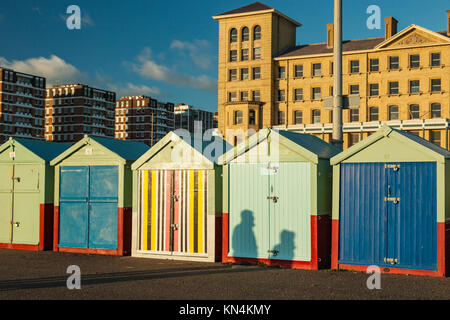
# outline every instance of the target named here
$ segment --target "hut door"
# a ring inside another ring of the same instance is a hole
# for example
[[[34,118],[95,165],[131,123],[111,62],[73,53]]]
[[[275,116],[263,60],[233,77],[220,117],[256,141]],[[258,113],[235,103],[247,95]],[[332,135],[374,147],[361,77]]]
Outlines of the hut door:
[[[205,254],[207,250],[207,172],[203,170],[153,170],[141,172],[142,234],[141,245],[142,251],[165,252],[169,254]]]
[[[39,166],[33,165],[20,164],[14,166],[13,187],[13,206],[14,208],[12,218],[12,243],[17,244],[37,245],[39,241],[40,210],[39,199],[40,194],[39,191],[40,187],[39,182]]]
[[[11,243],[12,227],[13,197],[13,183],[12,179],[13,175],[13,165],[0,165],[0,203],[2,203],[2,207],[0,211],[0,243]]]
[[[385,164],[387,187],[385,200],[386,204],[386,252],[384,260],[385,264],[393,267],[435,270],[437,265],[437,256],[436,247],[437,243],[436,230],[436,218],[437,212],[436,203],[436,163],[402,163],[400,164]]]
[[[270,164],[269,169],[272,173],[268,175],[269,181],[269,193],[267,198],[269,202],[269,246],[268,251],[270,259],[294,261],[311,261],[311,238],[310,233],[311,227],[310,216],[311,212],[310,205],[310,163],[280,163],[278,164]]]

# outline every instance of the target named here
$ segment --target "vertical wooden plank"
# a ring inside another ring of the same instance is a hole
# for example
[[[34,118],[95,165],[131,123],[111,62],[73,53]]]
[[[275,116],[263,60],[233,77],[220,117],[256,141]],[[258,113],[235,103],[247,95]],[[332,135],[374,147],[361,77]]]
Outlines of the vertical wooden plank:
[[[190,169],[189,174],[189,229],[188,227],[189,233],[189,252],[192,253],[194,252],[194,171]]]
[[[142,181],[143,179],[142,188],[143,205],[142,218],[142,222],[143,220],[142,227],[142,250],[147,251],[148,249],[147,243],[148,241],[148,217],[149,213],[148,206],[148,177],[149,171],[145,170],[142,175]]]
[[[204,170],[200,170],[199,172],[198,170],[198,209],[197,214],[198,218],[197,219],[198,221],[197,226],[198,224],[197,248],[197,252],[199,253],[203,253],[204,230],[203,218],[204,210],[204,192],[203,188],[204,174]]]
[[[152,189],[151,198],[151,246],[150,250],[155,252],[156,248],[156,216],[157,218],[156,210],[157,196],[158,192],[157,185],[157,171],[153,170],[152,172],[151,170],[151,191]]]
[[[165,246],[164,250],[167,251],[171,251],[170,245],[171,233],[171,214],[172,190],[171,192],[172,184],[172,171],[165,171],[165,190],[166,188],[165,195],[165,226],[164,230],[165,236]]]

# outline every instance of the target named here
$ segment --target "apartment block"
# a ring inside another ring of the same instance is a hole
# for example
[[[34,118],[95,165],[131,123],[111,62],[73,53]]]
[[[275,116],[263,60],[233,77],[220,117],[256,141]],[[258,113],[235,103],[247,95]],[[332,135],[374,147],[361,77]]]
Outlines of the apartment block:
[[[101,137],[114,137],[114,114],[116,95],[114,92],[93,88],[87,85],[79,84],[67,84],[65,85],[57,85],[47,89],[47,98],[45,104],[45,138],[47,141],[64,142],[76,142],[82,139],[85,134]]]
[[[115,119],[115,138],[121,140],[130,140],[143,142],[150,146],[154,145],[168,133],[174,130],[174,104],[169,102],[165,103],[147,96],[130,96],[122,98],[116,102]]]
[[[334,24],[325,25],[323,31],[327,36],[327,43],[296,44],[296,33],[301,24],[268,6],[259,2],[212,17],[219,22],[219,68],[218,95],[219,129],[231,144],[246,137],[230,137],[225,134],[228,129],[244,132],[269,127],[316,135],[330,143],[332,134],[332,111],[327,105],[333,95],[333,58]],[[447,31],[432,31],[414,24],[398,32],[398,21],[392,17],[385,17],[385,37],[343,41],[343,94],[358,102],[343,109],[344,150],[378,130],[384,123],[419,135],[449,150],[450,104],[450,10],[436,18],[446,22]]]
[[[40,140],[44,140],[44,108],[46,79],[42,77],[19,72],[9,69],[0,67],[0,143],[4,142],[10,137],[22,137]]]
[[[208,131],[206,130],[217,128],[217,121],[214,120],[214,112],[211,112],[195,108],[191,106],[180,103],[176,106],[174,110],[175,116],[175,129],[184,129],[192,133],[196,132],[197,128],[198,125],[202,132]]]

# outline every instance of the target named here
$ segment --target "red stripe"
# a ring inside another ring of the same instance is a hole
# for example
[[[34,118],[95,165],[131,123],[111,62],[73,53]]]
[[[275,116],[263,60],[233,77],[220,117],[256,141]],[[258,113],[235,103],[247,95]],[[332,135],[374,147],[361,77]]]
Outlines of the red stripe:
[[[442,275],[445,276],[446,270],[445,261],[446,263],[445,253],[446,249],[445,246],[445,242],[446,224],[444,223],[437,223],[437,272]]]
[[[436,271],[419,270],[409,269],[386,268],[380,268],[381,273],[389,274],[404,274],[418,276],[426,276],[439,277],[443,277],[444,275],[439,273]],[[366,272],[368,266],[347,265],[341,264],[340,263],[339,268],[339,269],[344,270],[350,270],[357,271]]]
[[[223,238],[222,245],[222,262],[224,263],[228,262],[232,261],[228,261],[229,245],[229,214],[227,213],[223,213],[222,218],[222,240]]]
[[[445,225],[445,249],[446,247],[445,253],[446,275],[450,276],[450,222],[447,222]]]
[[[314,215],[311,215],[311,262],[313,269],[318,269],[318,248],[317,229],[317,219],[318,217]]]
[[[174,224],[180,225],[179,216],[180,204],[181,198],[178,198],[178,200],[174,202]],[[175,171],[175,179],[174,184],[175,186],[174,195],[178,197],[180,196],[180,180],[179,176],[180,172],[179,170]],[[177,252],[179,251],[179,244],[178,246],[179,238],[179,228],[174,230],[174,251]]]
[[[227,257],[225,263],[239,263],[237,264],[248,263],[252,264],[263,263],[269,266],[279,266],[285,268],[296,269],[313,270],[317,270],[317,263],[313,263],[312,261],[295,261],[281,260],[263,259],[249,258],[231,257]]]
[[[58,250],[60,252],[76,253],[91,254],[107,255],[111,255],[120,256],[121,255],[118,250],[112,250],[98,249],[94,249],[74,248],[69,248],[59,247]]]
[[[119,210],[122,210],[123,214],[123,250],[122,255],[129,255],[131,254],[132,246],[132,208],[119,208]]]
[[[6,249],[19,250],[38,251],[43,249],[40,249],[39,245],[28,245],[20,244],[4,243],[0,243],[0,249]]]
[[[123,245],[124,237],[123,239],[124,234],[123,230],[124,218],[124,209],[122,208],[118,208],[118,233],[117,251],[119,255],[123,255]]]
[[[331,263],[331,268],[334,269],[338,269],[338,262],[339,254],[338,256],[339,250],[339,220],[332,220],[332,242]]]
[[[59,206],[55,206],[54,209],[54,219],[53,230],[54,228],[53,235],[53,251],[58,251],[59,239]]]

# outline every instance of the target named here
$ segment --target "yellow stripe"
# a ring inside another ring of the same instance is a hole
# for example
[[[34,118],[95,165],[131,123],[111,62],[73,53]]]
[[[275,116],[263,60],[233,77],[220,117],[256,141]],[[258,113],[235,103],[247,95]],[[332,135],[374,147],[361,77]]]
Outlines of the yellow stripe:
[[[189,182],[190,180],[189,189],[189,252],[192,253],[194,252],[194,171],[190,169],[189,174]]]
[[[142,219],[143,223],[142,228],[142,250],[146,251],[147,249],[147,235],[148,215],[148,171],[144,171],[143,188],[142,187],[143,197],[143,211],[142,215],[143,215]]]
[[[155,251],[156,247],[155,245],[156,239],[156,190],[157,186],[156,183],[157,177],[156,172],[154,169],[152,172],[152,196],[151,209],[152,213],[151,218],[151,251]]]
[[[198,174],[198,253],[203,253],[203,171],[199,171]]]

